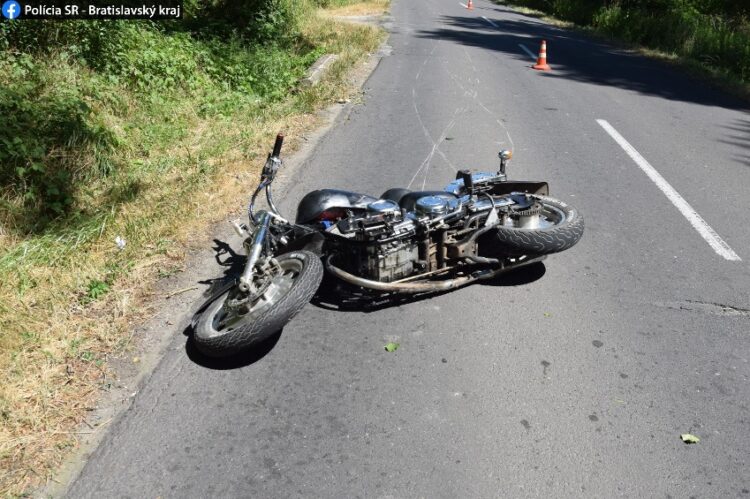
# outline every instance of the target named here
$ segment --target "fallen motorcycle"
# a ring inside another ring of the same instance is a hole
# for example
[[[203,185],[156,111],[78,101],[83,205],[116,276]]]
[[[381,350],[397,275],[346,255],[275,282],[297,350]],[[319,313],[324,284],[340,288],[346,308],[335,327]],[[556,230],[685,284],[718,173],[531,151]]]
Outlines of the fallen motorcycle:
[[[280,156],[284,136],[280,134],[262,170],[260,182],[251,198],[248,211],[251,226],[235,223],[235,229],[243,238],[247,258],[242,274],[222,287],[201,306],[193,321],[193,341],[200,352],[212,357],[223,357],[235,354],[267,338],[282,328],[316,295],[325,271],[361,294],[373,296],[430,294],[453,289],[482,280],[492,279],[505,272],[541,261],[546,255],[566,250],[576,244],[583,234],[584,222],[579,210],[550,196],[547,182],[507,181],[506,166],[512,155],[510,151],[501,151],[499,172],[458,171],[456,179],[440,191],[412,191],[401,188],[389,189],[379,197],[333,189],[316,190],[305,195],[299,203],[294,224],[283,217],[275,206],[271,186],[282,164]],[[255,211],[256,198],[264,190],[269,210]]]

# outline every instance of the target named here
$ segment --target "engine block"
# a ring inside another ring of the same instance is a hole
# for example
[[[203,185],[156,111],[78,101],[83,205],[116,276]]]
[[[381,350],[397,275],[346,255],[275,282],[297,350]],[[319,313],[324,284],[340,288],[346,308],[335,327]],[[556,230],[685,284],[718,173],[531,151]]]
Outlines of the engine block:
[[[416,226],[413,220],[404,218],[396,203],[386,200],[380,200],[369,205],[367,212],[350,216],[340,221],[329,232],[343,237],[340,263],[350,272],[364,278],[381,282],[392,282],[412,275],[419,256],[418,247],[414,239]]]
[[[418,246],[408,239],[382,244],[351,244],[349,254],[349,268],[357,275],[369,279],[382,282],[392,282],[410,276],[414,271],[414,265],[418,258]]]
[[[382,282],[392,282],[410,276],[414,271],[414,264],[419,256],[417,245],[407,239],[382,245],[373,245],[367,246],[360,268],[361,275],[370,279]]]

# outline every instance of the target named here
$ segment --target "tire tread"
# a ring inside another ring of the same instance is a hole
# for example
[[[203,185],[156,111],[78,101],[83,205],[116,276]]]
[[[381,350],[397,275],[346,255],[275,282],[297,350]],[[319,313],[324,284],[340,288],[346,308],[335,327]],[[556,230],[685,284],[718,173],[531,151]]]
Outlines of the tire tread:
[[[584,220],[579,211],[563,202],[546,196],[537,196],[541,201],[554,205],[564,210],[568,219],[564,224],[548,229],[523,229],[507,227],[498,227],[495,231],[496,241],[504,250],[508,250],[513,253],[528,254],[549,254],[564,251],[575,245],[582,237],[584,230]]]
[[[215,336],[201,335],[201,329],[207,327],[208,322],[214,319],[205,312],[198,321],[193,339],[198,350],[208,356],[215,357],[227,357],[238,353],[267,338],[280,329],[302,310],[315,294],[320,284],[324,272],[322,263],[316,255],[307,251],[295,251],[276,258],[291,257],[302,254],[305,260],[303,268],[288,293],[283,296],[263,313],[255,322],[241,326],[226,334]]]

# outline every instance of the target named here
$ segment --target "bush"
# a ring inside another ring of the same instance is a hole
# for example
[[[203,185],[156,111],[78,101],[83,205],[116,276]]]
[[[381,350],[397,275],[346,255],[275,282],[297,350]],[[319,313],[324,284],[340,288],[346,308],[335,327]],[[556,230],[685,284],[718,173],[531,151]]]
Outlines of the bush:
[[[552,10],[555,15],[561,18],[580,25],[586,25],[591,23],[600,3],[595,0],[554,0],[552,6]]]
[[[7,85],[0,94],[0,184],[6,197],[16,198],[15,209],[22,212],[22,221],[33,221],[33,227],[43,226],[50,220],[66,212],[73,203],[74,181],[93,175],[106,175],[113,169],[108,155],[116,141],[114,134],[98,121],[79,88],[59,85],[54,71],[35,63],[32,57],[24,54],[0,60],[0,68],[13,85]]]
[[[300,32],[300,26],[310,7],[307,1],[303,0],[219,0],[209,3],[187,2],[185,26],[198,35],[217,35],[227,38],[236,34],[247,41],[264,44],[268,43],[284,45],[296,40]]]
[[[216,0],[208,2],[185,1],[185,20],[159,23],[147,21],[32,21],[0,23],[0,121],[0,224],[16,228],[19,233],[43,230],[51,221],[75,213],[78,194],[88,185],[84,180],[99,179],[116,172],[120,139],[99,110],[128,114],[128,106],[145,106],[156,102],[162,110],[169,107],[162,103],[194,97],[199,114],[228,114],[251,103],[256,107],[283,98],[320,52],[300,40],[299,27],[310,4],[303,0]],[[155,140],[169,141],[169,123],[152,127]],[[119,102],[124,94],[128,103]],[[136,149],[144,145],[129,144]]]
[[[112,33],[107,41],[98,45],[96,53],[92,52],[87,59],[88,64],[99,72],[112,76],[134,89],[144,91],[160,91],[176,88],[187,90],[195,88],[203,82],[199,64],[202,51],[188,33],[176,33],[166,36],[149,23],[123,25]]]

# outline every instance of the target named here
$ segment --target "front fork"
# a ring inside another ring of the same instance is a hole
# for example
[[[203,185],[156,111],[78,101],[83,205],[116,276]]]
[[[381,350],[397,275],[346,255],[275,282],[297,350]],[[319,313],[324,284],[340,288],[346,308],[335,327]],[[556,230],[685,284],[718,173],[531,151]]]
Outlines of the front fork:
[[[278,134],[272,151],[269,155],[261,173],[261,181],[251,198],[248,208],[248,213],[250,220],[255,227],[253,234],[245,240],[244,245],[248,256],[244,270],[239,280],[238,287],[244,293],[252,293],[256,291],[253,278],[254,270],[259,260],[269,232],[269,225],[275,219],[282,223],[289,224],[279,213],[273,201],[271,190],[271,184],[282,164],[280,154],[284,138],[283,134]],[[260,211],[257,216],[254,212],[254,206],[257,195],[265,188],[267,201],[271,211]],[[245,228],[234,222],[235,230],[242,236],[246,235]]]
[[[248,257],[246,263],[242,276],[240,277],[238,287],[242,292],[249,293],[254,290],[253,277],[253,271],[260,257],[268,232],[270,223],[272,218],[268,212],[261,212],[258,217],[258,223],[252,236],[246,242]],[[252,239],[251,244],[247,244],[250,239]]]

